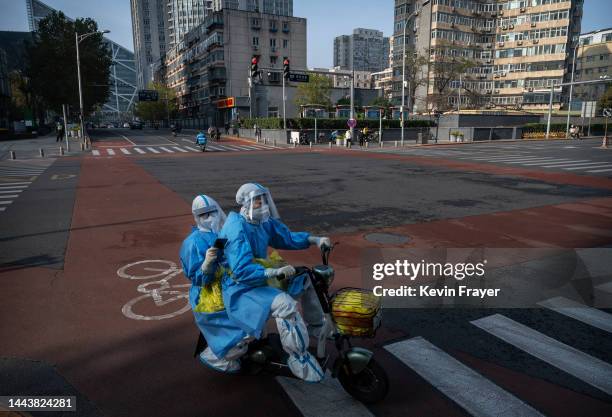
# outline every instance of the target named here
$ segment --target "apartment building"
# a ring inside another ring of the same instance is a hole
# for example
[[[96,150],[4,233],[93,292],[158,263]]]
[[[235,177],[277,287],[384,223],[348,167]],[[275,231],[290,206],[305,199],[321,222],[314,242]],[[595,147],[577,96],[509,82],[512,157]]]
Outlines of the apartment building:
[[[339,67],[343,70],[349,70],[375,72],[381,71],[389,66],[389,38],[383,36],[383,32],[372,29],[356,28],[351,35],[343,35],[339,36],[334,39],[334,58],[333,56],[334,67]]]
[[[187,34],[177,46],[168,52],[163,66],[166,84],[176,91],[179,111],[186,117],[199,117],[207,119],[209,123],[222,123],[240,117],[277,117],[282,114],[282,63],[285,58],[290,59],[292,71],[306,70],[306,19],[296,17],[225,8],[209,15],[202,24]],[[263,69],[261,84],[256,84],[251,88],[248,81],[250,63],[253,56],[259,57],[259,67]],[[294,87],[287,90],[287,116],[295,115],[298,111],[293,104]]]
[[[608,77],[612,80],[612,28],[587,33],[580,36],[580,42],[577,49],[575,81],[584,81],[597,80]],[[591,101],[597,101],[611,84],[600,83],[602,84],[583,85],[579,85],[574,88],[573,101],[572,109],[576,109],[580,110],[582,102]]]
[[[395,0],[393,96],[397,103],[401,102],[402,56],[404,41],[403,35],[406,18],[418,11],[408,22],[406,28],[406,49],[408,53],[416,52],[425,56],[429,61],[420,78],[411,81],[411,87],[405,93],[412,97],[411,106],[416,112],[434,108],[446,110],[457,107],[460,96],[462,108],[520,108],[536,110],[548,108],[550,87],[569,80],[570,51],[580,30],[583,0],[432,0],[421,8],[422,0]],[[567,105],[568,88],[558,88],[554,90],[553,104],[556,109]],[[455,75],[450,69],[464,61],[469,62],[469,66]]]
[[[376,89],[381,90],[381,96],[388,100],[392,100],[393,96],[393,68],[389,67],[382,71],[373,73],[371,75],[371,80],[372,88]]]

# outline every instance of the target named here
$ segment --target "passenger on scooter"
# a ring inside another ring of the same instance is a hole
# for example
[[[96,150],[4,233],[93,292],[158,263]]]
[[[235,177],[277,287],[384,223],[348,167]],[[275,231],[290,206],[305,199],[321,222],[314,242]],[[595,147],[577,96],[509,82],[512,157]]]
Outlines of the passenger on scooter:
[[[305,232],[291,232],[287,226],[281,222],[278,212],[268,189],[256,183],[247,183],[240,187],[236,195],[236,202],[241,205],[240,214],[231,211],[219,237],[227,239],[224,252],[231,271],[231,278],[224,280],[223,295],[229,318],[244,330],[249,337],[262,338],[266,323],[271,316],[275,318],[283,348],[289,356],[287,365],[294,375],[306,381],[315,382],[321,381],[324,375],[319,363],[307,350],[309,342],[308,332],[305,323],[297,309],[297,303],[294,297],[301,297],[304,318],[312,335],[319,335],[324,322],[323,313],[315,291],[310,282],[305,276],[295,276],[295,267],[290,265],[274,268],[266,268],[256,261],[267,258],[268,248],[299,250],[308,248],[312,244],[330,246],[330,238],[313,236]],[[285,276],[289,282],[286,291],[268,285],[268,280]]]
[[[180,250],[180,258],[184,274],[192,283],[189,294],[189,301],[193,311],[195,322],[207,342],[208,346],[199,356],[202,363],[218,371],[234,373],[240,369],[240,364],[237,359],[247,351],[249,341],[246,337],[246,333],[229,318],[224,306],[221,291],[221,282],[226,271],[227,264],[214,246],[219,231],[225,222],[226,216],[216,201],[207,195],[199,195],[193,200],[192,211],[196,225],[183,243]]]

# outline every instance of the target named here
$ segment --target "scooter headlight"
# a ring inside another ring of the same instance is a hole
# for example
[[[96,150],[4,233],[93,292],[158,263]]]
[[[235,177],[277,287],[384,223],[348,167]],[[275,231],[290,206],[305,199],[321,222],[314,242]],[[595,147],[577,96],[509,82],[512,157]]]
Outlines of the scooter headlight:
[[[334,277],[335,273],[333,267],[329,265],[318,265],[313,268],[314,275],[318,278],[324,281],[328,287],[332,284]]]

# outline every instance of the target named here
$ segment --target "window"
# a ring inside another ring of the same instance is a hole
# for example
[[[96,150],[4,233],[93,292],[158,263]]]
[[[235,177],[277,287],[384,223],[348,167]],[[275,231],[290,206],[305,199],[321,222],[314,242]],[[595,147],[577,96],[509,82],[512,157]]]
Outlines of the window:
[[[259,38],[257,37],[253,37],[252,40],[252,45],[254,46],[258,46],[259,44]]]
[[[279,117],[279,110],[278,106],[269,106],[268,109],[268,117],[272,117],[276,118]]]
[[[283,39],[283,48],[288,48],[289,45],[289,41],[287,39]]]
[[[271,38],[270,41],[270,47],[272,48],[276,48],[276,40],[275,38]]]
[[[282,28],[283,32],[288,33],[289,31],[289,22],[285,21],[282,24]]]

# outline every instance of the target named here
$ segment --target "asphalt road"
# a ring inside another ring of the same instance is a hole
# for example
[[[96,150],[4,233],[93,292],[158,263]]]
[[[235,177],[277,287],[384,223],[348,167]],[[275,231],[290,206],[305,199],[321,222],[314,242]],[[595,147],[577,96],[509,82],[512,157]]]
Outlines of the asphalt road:
[[[234,193],[243,182],[257,181],[270,188],[284,222],[292,229],[328,235],[340,243],[331,260],[337,272],[335,288],[363,284],[365,254],[397,248],[568,248],[588,248],[566,268],[589,271],[573,286],[596,297],[612,294],[610,268],[612,241],[612,177],[605,166],[611,162],[612,151],[599,149],[594,141],[515,142],[394,149],[284,149],[259,147],[233,138],[223,138],[217,152],[190,152],[190,133],[174,138],[165,131],[99,130],[93,138],[95,154],[54,159],[41,166],[25,161],[19,165],[0,165],[0,190],[16,192],[0,215],[0,340],[0,394],[76,394],[82,405],[76,415],[244,415],[247,403],[249,415],[324,415],[395,416],[516,415],[593,416],[612,415],[612,310],[604,308],[524,308],[386,309],[377,338],[355,341],[372,349],[390,377],[391,391],[385,402],[367,407],[348,400],[336,385],[294,384],[268,376],[230,378],[210,371],[191,358],[196,329],[181,297],[156,306],[137,287],[147,279],[125,279],[160,272],[178,261],[178,249],[192,222],[189,209],[194,196],[203,192],[216,198],[226,211],[236,210]],[[543,276],[536,260],[509,260],[517,276],[537,280]],[[293,265],[318,263],[316,250],[282,253]],[[187,282],[177,274],[176,285]],[[401,243],[383,238],[402,237]]]

